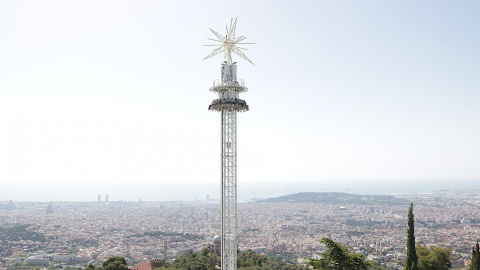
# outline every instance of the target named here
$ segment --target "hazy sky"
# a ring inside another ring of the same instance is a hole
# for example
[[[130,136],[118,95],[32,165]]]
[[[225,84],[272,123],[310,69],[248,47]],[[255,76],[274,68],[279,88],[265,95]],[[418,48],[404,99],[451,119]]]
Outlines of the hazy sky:
[[[310,183],[317,188],[334,183],[353,183],[369,185],[377,183],[402,182],[480,181],[480,1],[475,1],[116,1],[0,1],[0,181],[3,186],[0,199],[26,199],[11,190],[22,190],[27,194],[40,185],[47,187],[77,185],[93,187],[89,198],[96,199],[95,185],[166,183],[207,183],[216,187],[220,180],[220,114],[206,110],[216,96],[208,90],[214,80],[219,78],[222,55],[202,61],[211,51],[211,47],[203,47],[213,35],[208,28],[223,33],[231,18],[238,17],[237,34],[247,36],[246,42],[254,42],[246,53],[255,66],[234,55],[239,67],[239,77],[244,79],[249,91],[241,96],[250,104],[250,111],[238,115],[238,181],[242,183],[283,184]],[[58,199],[53,191],[46,200]]]

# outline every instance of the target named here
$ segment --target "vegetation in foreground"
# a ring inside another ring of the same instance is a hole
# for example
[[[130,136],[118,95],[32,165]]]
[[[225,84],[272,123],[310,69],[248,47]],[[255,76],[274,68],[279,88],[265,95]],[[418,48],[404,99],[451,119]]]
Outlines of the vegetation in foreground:
[[[479,243],[478,240],[475,247],[472,247],[472,253],[471,262],[469,270],[480,270],[480,250]]]
[[[451,268],[451,250],[438,247],[432,247],[428,248],[420,241],[416,247],[416,249],[418,256],[418,270],[447,270]]]
[[[192,251],[180,257],[176,258],[174,262],[166,265],[166,269],[176,269],[199,270],[216,270],[215,266],[220,264],[220,257],[209,253],[209,248],[204,248],[201,252],[197,253]],[[295,270],[306,269],[299,266],[286,263],[281,261],[268,259],[267,256],[257,254],[250,250],[246,252],[239,254],[237,258],[239,270],[255,270],[268,269],[291,270]]]
[[[92,270],[96,269],[107,270],[128,270],[127,262],[126,262],[125,258],[121,257],[111,257],[105,261],[100,268],[95,268],[95,266],[91,264],[84,270]]]
[[[366,261],[366,256],[356,253],[351,253],[346,246],[344,247],[328,238],[323,238],[320,242],[326,245],[326,252],[318,254],[322,257],[320,259],[316,259],[310,258],[307,263],[309,265],[313,267],[313,269],[330,270],[366,270],[371,268],[373,265]]]

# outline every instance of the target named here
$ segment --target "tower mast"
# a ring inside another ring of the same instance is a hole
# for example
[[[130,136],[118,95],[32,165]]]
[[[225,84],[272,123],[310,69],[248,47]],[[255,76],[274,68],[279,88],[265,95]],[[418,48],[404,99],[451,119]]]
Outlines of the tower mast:
[[[221,112],[221,216],[221,270],[233,270],[237,269],[237,251],[238,247],[237,240],[237,112],[244,112],[250,110],[246,102],[238,97],[240,93],[248,91],[243,80],[237,78],[237,63],[232,61],[231,53],[233,52],[249,62],[253,64],[240,50],[245,49],[237,46],[240,44],[254,44],[252,43],[241,43],[246,38],[243,36],[235,37],[236,25],[237,20],[231,19],[230,28],[227,27],[227,34],[224,36],[210,29],[218,39],[208,39],[221,43],[214,45],[204,45],[218,47],[208,56],[204,60],[220,53],[224,53],[224,61],[221,66],[221,79],[214,81],[210,91],[218,94],[218,99],[213,100],[208,110]]]

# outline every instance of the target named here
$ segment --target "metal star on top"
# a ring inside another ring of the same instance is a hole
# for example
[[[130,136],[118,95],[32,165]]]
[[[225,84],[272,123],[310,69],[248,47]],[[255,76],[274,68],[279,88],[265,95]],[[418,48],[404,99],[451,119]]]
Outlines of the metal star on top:
[[[208,38],[208,39],[216,42],[220,42],[220,44],[212,45],[203,45],[206,46],[216,46],[217,48],[209,55],[202,60],[204,60],[214,56],[223,52],[224,53],[224,57],[229,64],[233,63],[232,62],[231,55],[232,52],[236,54],[242,58],[253,64],[253,63],[241,50],[248,50],[248,49],[237,46],[239,44],[256,44],[254,43],[242,43],[242,41],[247,38],[243,36],[235,37],[237,17],[234,22],[232,17],[230,25],[230,29],[227,28],[227,35],[223,36],[215,31],[210,29],[217,38],[217,39]]]

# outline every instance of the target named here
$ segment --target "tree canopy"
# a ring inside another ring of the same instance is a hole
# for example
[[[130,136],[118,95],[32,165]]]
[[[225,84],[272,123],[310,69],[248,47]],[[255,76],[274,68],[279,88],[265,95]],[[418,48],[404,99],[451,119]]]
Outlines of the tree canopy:
[[[209,248],[204,248],[201,252],[197,253],[191,251],[175,259],[175,261],[166,265],[166,270],[171,269],[201,270],[216,270],[215,266],[220,264],[220,257],[213,254],[209,254]],[[258,270],[269,269],[292,270],[300,270],[305,268],[299,266],[286,263],[281,261],[268,259],[266,256],[257,254],[250,250],[249,251],[239,254],[237,258],[237,270]]]
[[[209,250],[206,246],[201,252],[197,253],[190,251],[182,256],[176,258],[174,262],[166,265],[166,268],[176,269],[199,270],[215,270],[215,265],[220,264],[220,258],[213,254],[209,254]]]
[[[297,265],[289,264],[285,262],[277,260],[268,259],[267,256],[257,254],[251,250],[247,250],[249,251],[239,254],[237,259],[238,265],[238,270],[249,270],[253,269],[258,270],[269,269],[292,270],[301,270],[306,268]]]
[[[84,270],[92,270],[96,269],[105,270],[128,270],[127,262],[126,261],[124,257],[120,257],[116,256],[118,257],[111,257],[107,259],[107,260],[103,262],[101,267],[97,268],[93,265],[91,264],[87,266]]]
[[[428,248],[420,241],[416,248],[418,256],[418,270],[447,270],[451,268],[451,259],[450,261],[451,254],[451,250],[446,248],[432,247]]]
[[[103,261],[102,267],[103,265],[103,270],[128,270],[127,262],[126,262],[125,258],[121,257],[111,257],[104,262]]]
[[[344,247],[339,244],[328,238],[323,238],[319,241],[325,244],[327,248],[326,252],[322,253],[318,253],[321,257],[320,259],[316,259],[310,258],[307,264],[311,266],[315,269],[326,270],[366,270],[371,268],[371,264],[367,262],[365,256],[355,253],[352,254],[347,247]]]

